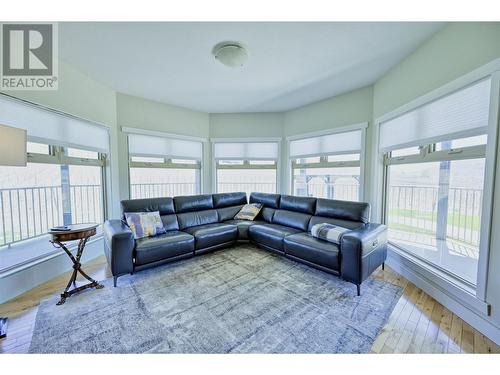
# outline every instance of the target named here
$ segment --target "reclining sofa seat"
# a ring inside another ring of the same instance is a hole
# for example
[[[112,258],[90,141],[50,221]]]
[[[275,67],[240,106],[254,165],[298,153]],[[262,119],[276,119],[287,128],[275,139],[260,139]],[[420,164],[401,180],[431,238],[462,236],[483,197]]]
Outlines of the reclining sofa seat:
[[[200,195],[196,196],[190,196],[174,197],[175,208],[177,215],[180,230],[181,230],[193,236],[195,240],[195,247],[194,254],[197,255],[232,245],[237,241],[237,226],[220,223],[219,216],[219,211],[225,207],[224,203],[220,203],[216,206],[220,209],[218,210],[214,208],[214,199],[212,195]]]
[[[144,212],[159,211],[167,233],[154,237],[135,240],[131,231],[124,220],[108,220],[104,224],[105,253],[113,275],[115,286],[117,278],[123,274],[204,253],[233,245],[238,241],[250,241],[260,247],[341,277],[355,284],[359,295],[361,283],[377,268],[384,264],[387,254],[387,228],[383,225],[369,223],[370,207],[367,203],[352,202],[264,193],[250,193],[250,203],[260,203],[264,206],[255,221],[232,219],[247,202],[246,193],[239,192],[166,198],[138,199],[121,201],[122,212]],[[338,225],[352,230],[342,236],[339,245],[312,237],[310,232],[313,225],[324,222]]]

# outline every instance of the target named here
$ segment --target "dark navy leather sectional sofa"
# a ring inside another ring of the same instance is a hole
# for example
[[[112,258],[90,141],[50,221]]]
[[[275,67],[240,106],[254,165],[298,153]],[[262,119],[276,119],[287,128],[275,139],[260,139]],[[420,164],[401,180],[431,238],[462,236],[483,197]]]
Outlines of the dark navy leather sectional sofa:
[[[177,197],[127,200],[121,202],[122,212],[140,212],[159,211],[167,234],[135,240],[131,231],[124,220],[109,220],[104,223],[105,253],[113,275],[115,286],[119,276],[161,264],[203,254],[215,250],[231,246],[240,241],[249,241],[264,249],[277,253],[319,269],[339,276],[355,284],[359,296],[361,283],[376,269],[384,264],[387,254],[387,229],[384,225],[370,223],[370,206],[366,203],[262,193],[250,193],[250,203],[263,203],[263,208],[255,221],[237,220],[232,219],[247,201],[246,193],[239,192]],[[312,225],[325,222],[352,229],[343,235],[339,245],[312,237],[310,233]]]

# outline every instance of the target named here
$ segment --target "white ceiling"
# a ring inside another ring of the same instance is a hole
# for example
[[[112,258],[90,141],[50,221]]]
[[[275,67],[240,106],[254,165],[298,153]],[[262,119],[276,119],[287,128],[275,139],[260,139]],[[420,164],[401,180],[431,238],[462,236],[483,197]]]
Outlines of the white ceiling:
[[[263,112],[288,110],[371,84],[415,49],[420,44],[444,25],[439,23],[208,23],[59,23],[60,57],[64,60],[98,81],[120,92],[206,112]],[[239,41],[247,47],[249,58],[244,68],[229,68],[216,61],[210,53],[214,45],[225,40]]]

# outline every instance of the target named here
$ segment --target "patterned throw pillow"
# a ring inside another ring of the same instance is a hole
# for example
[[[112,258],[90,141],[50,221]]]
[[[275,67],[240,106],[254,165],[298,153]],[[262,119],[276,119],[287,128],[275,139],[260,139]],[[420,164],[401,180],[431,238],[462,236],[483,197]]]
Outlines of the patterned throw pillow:
[[[243,220],[248,220],[253,221],[257,216],[263,207],[261,203],[250,203],[252,204],[248,204],[244,205],[234,218],[234,219]]]
[[[166,233],[166,231],[160,218],[159,211],[152,212],[139,212],[125,213],[125,217],[128,225],[132,231],[134,235],[135,239],[154,236],[161,234]]]
[[[332,224],[326,223],[319,223],[312,226],[311,231],[311,235],[316,238],[334,243],[339,245],[341,237],[344,233],[349,231],[349,229],[337,226]]]

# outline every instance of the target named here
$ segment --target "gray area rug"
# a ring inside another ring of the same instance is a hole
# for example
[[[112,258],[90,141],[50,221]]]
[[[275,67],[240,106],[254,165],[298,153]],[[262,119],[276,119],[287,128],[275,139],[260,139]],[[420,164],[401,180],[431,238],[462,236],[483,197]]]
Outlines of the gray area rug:
[[[363,284],[361,297],[357,297],[355,286],[329,274],[256,248],[250,245],[244,245],[139,272],[132,276],[121,276],[117,289],[112,287],[112,279],[104,280],[104,289],[87,291],[69,298],[63,306],[55,306],[58,297],[43,301],[38,310],[34,332],[29,352],[34,353],[367,353],[393,309],[402,292],[401,288],[392,284],[371,278]]]

